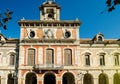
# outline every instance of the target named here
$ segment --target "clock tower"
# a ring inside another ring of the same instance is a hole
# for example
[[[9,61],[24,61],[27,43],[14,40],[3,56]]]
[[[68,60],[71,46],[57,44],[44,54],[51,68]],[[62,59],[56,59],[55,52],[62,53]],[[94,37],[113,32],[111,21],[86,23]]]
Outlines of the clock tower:
[[[48,0],[45,2],[39,7],[40,11],[40,20],[60,20],[60,8],[61,10],[60,6],[58,6],[56,2],[52,0]]]

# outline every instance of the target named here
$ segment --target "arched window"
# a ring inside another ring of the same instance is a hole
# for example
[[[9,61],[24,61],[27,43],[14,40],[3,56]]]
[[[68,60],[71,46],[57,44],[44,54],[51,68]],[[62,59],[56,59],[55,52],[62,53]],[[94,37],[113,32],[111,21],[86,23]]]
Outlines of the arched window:
[[[108,76],[106,74],[102,73],[99,75],[99,84],[109,84]]]
[[[94,84],[93,80],[93,76],[91,74],[87,73],[84,75],[83,82],[83,84]]]
[[[32,49],[28,49],[28,58],[27,62],[28,66],[33,66],[35,63],[35,49],[30,48]]]
[[[115,73],[114,76],[114,83],[112,84],[120,84],[120,73]]]
[[[10,56],[10,65],[15,65],[15,53],[11,53]]]
[[[54,53],[53,49],[47,49],[46,52],[46,65],[50,66],[54,64]]]
[[[72,65],[72,50],[70,49],[65,49],[64,52],[64,65],[68,66]]]
[[[103,40],[102,36],[98,36],[98,42],[102,42]]]

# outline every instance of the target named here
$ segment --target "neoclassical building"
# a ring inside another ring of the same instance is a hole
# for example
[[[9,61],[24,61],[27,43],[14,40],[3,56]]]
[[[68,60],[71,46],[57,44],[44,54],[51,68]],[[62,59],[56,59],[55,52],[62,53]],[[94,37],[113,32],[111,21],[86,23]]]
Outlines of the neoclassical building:
[[[20,39],[6,39],[1,33],[0,38],[1,46],[0,51],[0,62],[1,62],[0,66],[0,75],[1,81],[0,79],[1,84],[55,84],[120,84],[120,39],[105,39],[103,34],[99,33],[92,38],[90,39],[84,39],[80,38],[79,33],[79,29],[81,25],[81,23],[78,19],[72,20],[60,20],[60,10],[61,8],[55,1],[51,0],[47,0],[39,7],[40,13],[40,20],[31,20],[21,19],[18,23],[20,27]],[[1,60],[2,61],[6,62],[2,64]],[[3,39],[4,41],[1,40]],[[7,49],[9,50],[4,50]]]
[[[14,82],[14,84],[18,81],[14,81],[14,78],[16,80],[17,79],[16,76],[17,74],[15,73],[18,73],[18,69],[17,71],[18,65],[17,67],[18,63],[18,57],[19,53],[18,52],[19,48],[18,43],[19,45],[19,39],[7,38],[2,34],[0,32],[0,84],[13,84]]]

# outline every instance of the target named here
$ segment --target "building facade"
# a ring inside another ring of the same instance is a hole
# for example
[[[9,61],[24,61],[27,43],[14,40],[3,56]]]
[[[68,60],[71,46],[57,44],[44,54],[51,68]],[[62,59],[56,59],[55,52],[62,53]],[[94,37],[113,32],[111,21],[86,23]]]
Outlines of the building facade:
[[[56,84],[120,84],[120,39],[105,39],[103,34],[99,33],[93,38],[91,39],[85,39],[79,38],[79,29],[81,25],[81,23],[78,19],[72,20],[60,20],[60,11],[61,7],[55,2],[52,0],[47,0],[39,7],[40,13],[40,20],[29,20],[21,19],[18,23],[20,27],[20,39],[7,39],[1,34],[0,38],[1,46],[0,50],[1,66],[0,70],[1,84]],[[7,75],[2,75],[5,74]]]
[[[18,81],[14,81],[17,79],[16,76],[18,74],[15,74],[19,71],[17,69],[18,67],[18,58],[19,52],[18,54],[19,46],[18,48],[19,40],[20,39],[12,39],[14,38],[10,39],[12,38],[7,39],[5,36],[0,33],[0,84],[10,84],[8,83],[13,84],[14,82],[14,84]]]

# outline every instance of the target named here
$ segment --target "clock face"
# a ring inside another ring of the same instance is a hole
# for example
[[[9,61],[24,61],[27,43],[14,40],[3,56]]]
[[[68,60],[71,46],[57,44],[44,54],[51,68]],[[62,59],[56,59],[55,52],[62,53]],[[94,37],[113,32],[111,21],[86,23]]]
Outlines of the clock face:
[[[65,38],[69,38],[71,35],[70,31],[66,31],[65,34]]]

